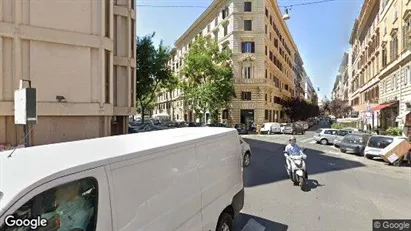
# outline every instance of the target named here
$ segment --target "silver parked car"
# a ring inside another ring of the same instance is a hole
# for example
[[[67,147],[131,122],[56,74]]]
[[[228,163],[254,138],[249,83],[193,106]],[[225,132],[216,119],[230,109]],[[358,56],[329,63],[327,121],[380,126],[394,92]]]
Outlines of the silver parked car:
[[[335,139],[337,138],[337,133],[338,129],[334,129],[322,128],[316,131],[314,135],[314,140],[318,143],[320,143],[324,145],[333,144]]]

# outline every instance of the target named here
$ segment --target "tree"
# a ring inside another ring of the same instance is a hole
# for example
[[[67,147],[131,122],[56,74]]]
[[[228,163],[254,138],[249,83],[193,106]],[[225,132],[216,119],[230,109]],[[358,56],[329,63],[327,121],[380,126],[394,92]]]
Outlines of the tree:
[[[142,116],[142,120],[144,123],[144,116],[145,112],[152,104],[160,84],[165,84],[170,78],[171,72],[167,65],[167,61],[169,60],[169,49],[163,45],[161,41],[157,49],[153,44],[153,40],[155,33],[142,37],[137,37],[137,48],[136,71],[137,76],[136,81],[136,97]]]
[[[292,122],[300,120],[305,120],[311,117],[318,116],[319,114],[319,106],[315,105],[297,97],[293,97],[282,101],[282,104],[284,112],[287,116],[287,117],[291,119]]]
[[[185,65],[182,71],[182,73],[185,79],[182,83],[182,87],[185,100],[188,101],[198,117],[202,120],[204,114],[208,109],[211,114],[211,118],[215,123],[218,116],[218,111],[228,105],[228,104],[235,95],[234,87],[232,79],[231,55],[231,51],[227,49],[220,49],[217,42],[213,39],[200,36],[191,44],[188,54],[184,59]]]
[[[179,85],[180,85],[179,78],[175,75],[171,75],[167,81],[163,81],[161,84],[160,89],[160,91],[163,90],[171,94],[174,90],[178,89]],[[172,116],[172,120],[174,120],[174,108],[172,105],[172,113],[171,111]]]
[[[333,99],[333,100],[329,102],[329,109],[330,113],[338,118],[344,117],[348,115],[352,110],[352,107],[347,103],[349,102],[344,100],[338,99]]]

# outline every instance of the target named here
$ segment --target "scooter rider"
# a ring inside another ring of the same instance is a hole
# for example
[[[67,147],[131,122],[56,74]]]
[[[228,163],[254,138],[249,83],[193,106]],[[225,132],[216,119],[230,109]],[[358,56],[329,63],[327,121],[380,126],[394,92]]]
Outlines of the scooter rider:
[[[291,136],[289,140],[289,143],[285,148],[284,152],[290,156],[290,155],[295,156],[303,155],[302,149],[296,144],[296,138],[295,136]],[[289,174],[290,174],[291,166],[291,159],[290,161],[287,157],[286,160],[287,167],[288,173]]]

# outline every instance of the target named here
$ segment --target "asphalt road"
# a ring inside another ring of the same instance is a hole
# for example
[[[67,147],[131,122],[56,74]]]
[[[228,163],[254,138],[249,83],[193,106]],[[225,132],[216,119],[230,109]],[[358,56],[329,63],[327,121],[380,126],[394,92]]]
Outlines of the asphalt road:
[[[277,231],[294,230],[298,231],[309,230],[372,230],[372,219],[411,219],[411,168],[390,166],[379,160],[369,160],[358,156],[341,153],[333,147],[316,144],[312,139],[314,131],[310,131],[303,135],[297,135],[297,143],[306,148],[308,177],[307,188],[304,192],[298,187],[293,185],[285,171],[285,161],[282,151],[290,135],[248,135],[243,138],[252,146],[252,164],[244,170],[245,204],[241,214],[234,220],[234,230],[239,231]],[[324,123],[319,126],[326,126]]]

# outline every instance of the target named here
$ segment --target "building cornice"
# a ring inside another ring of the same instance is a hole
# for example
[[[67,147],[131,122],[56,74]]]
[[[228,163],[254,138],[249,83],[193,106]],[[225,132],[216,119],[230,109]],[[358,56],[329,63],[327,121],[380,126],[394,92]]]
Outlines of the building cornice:
[[[292,37],[292,35],[287,25],[283,19],[282,17],[282,13],[277,2],[278,1],[268,1],[273,7],[275,11],[275,15],[283,28],[284,28],[286,35],[288,39],[291,44],[291,45],[294,49],[296,53],[298,53],[298,49],[297,46],[294,41]]]
[[[350,37],[349,42],[351,45],[355,45],[354,42],[356,35],[356,33],[358,25],[358,19],[356,19],[354,23],[354,25],[352,29]]]
[[[194,22],[184,33],[183,35],[179,37],[175,43],[174,42],[175,47],[181,47],[185,43],[192,38],[210,23],[215,16],[215,15],[219,13],[220,9],[224,6],[230,1],[228,0],[223,0],[225,1],[217,0],[213,0],[213,1],[210,5]]]

